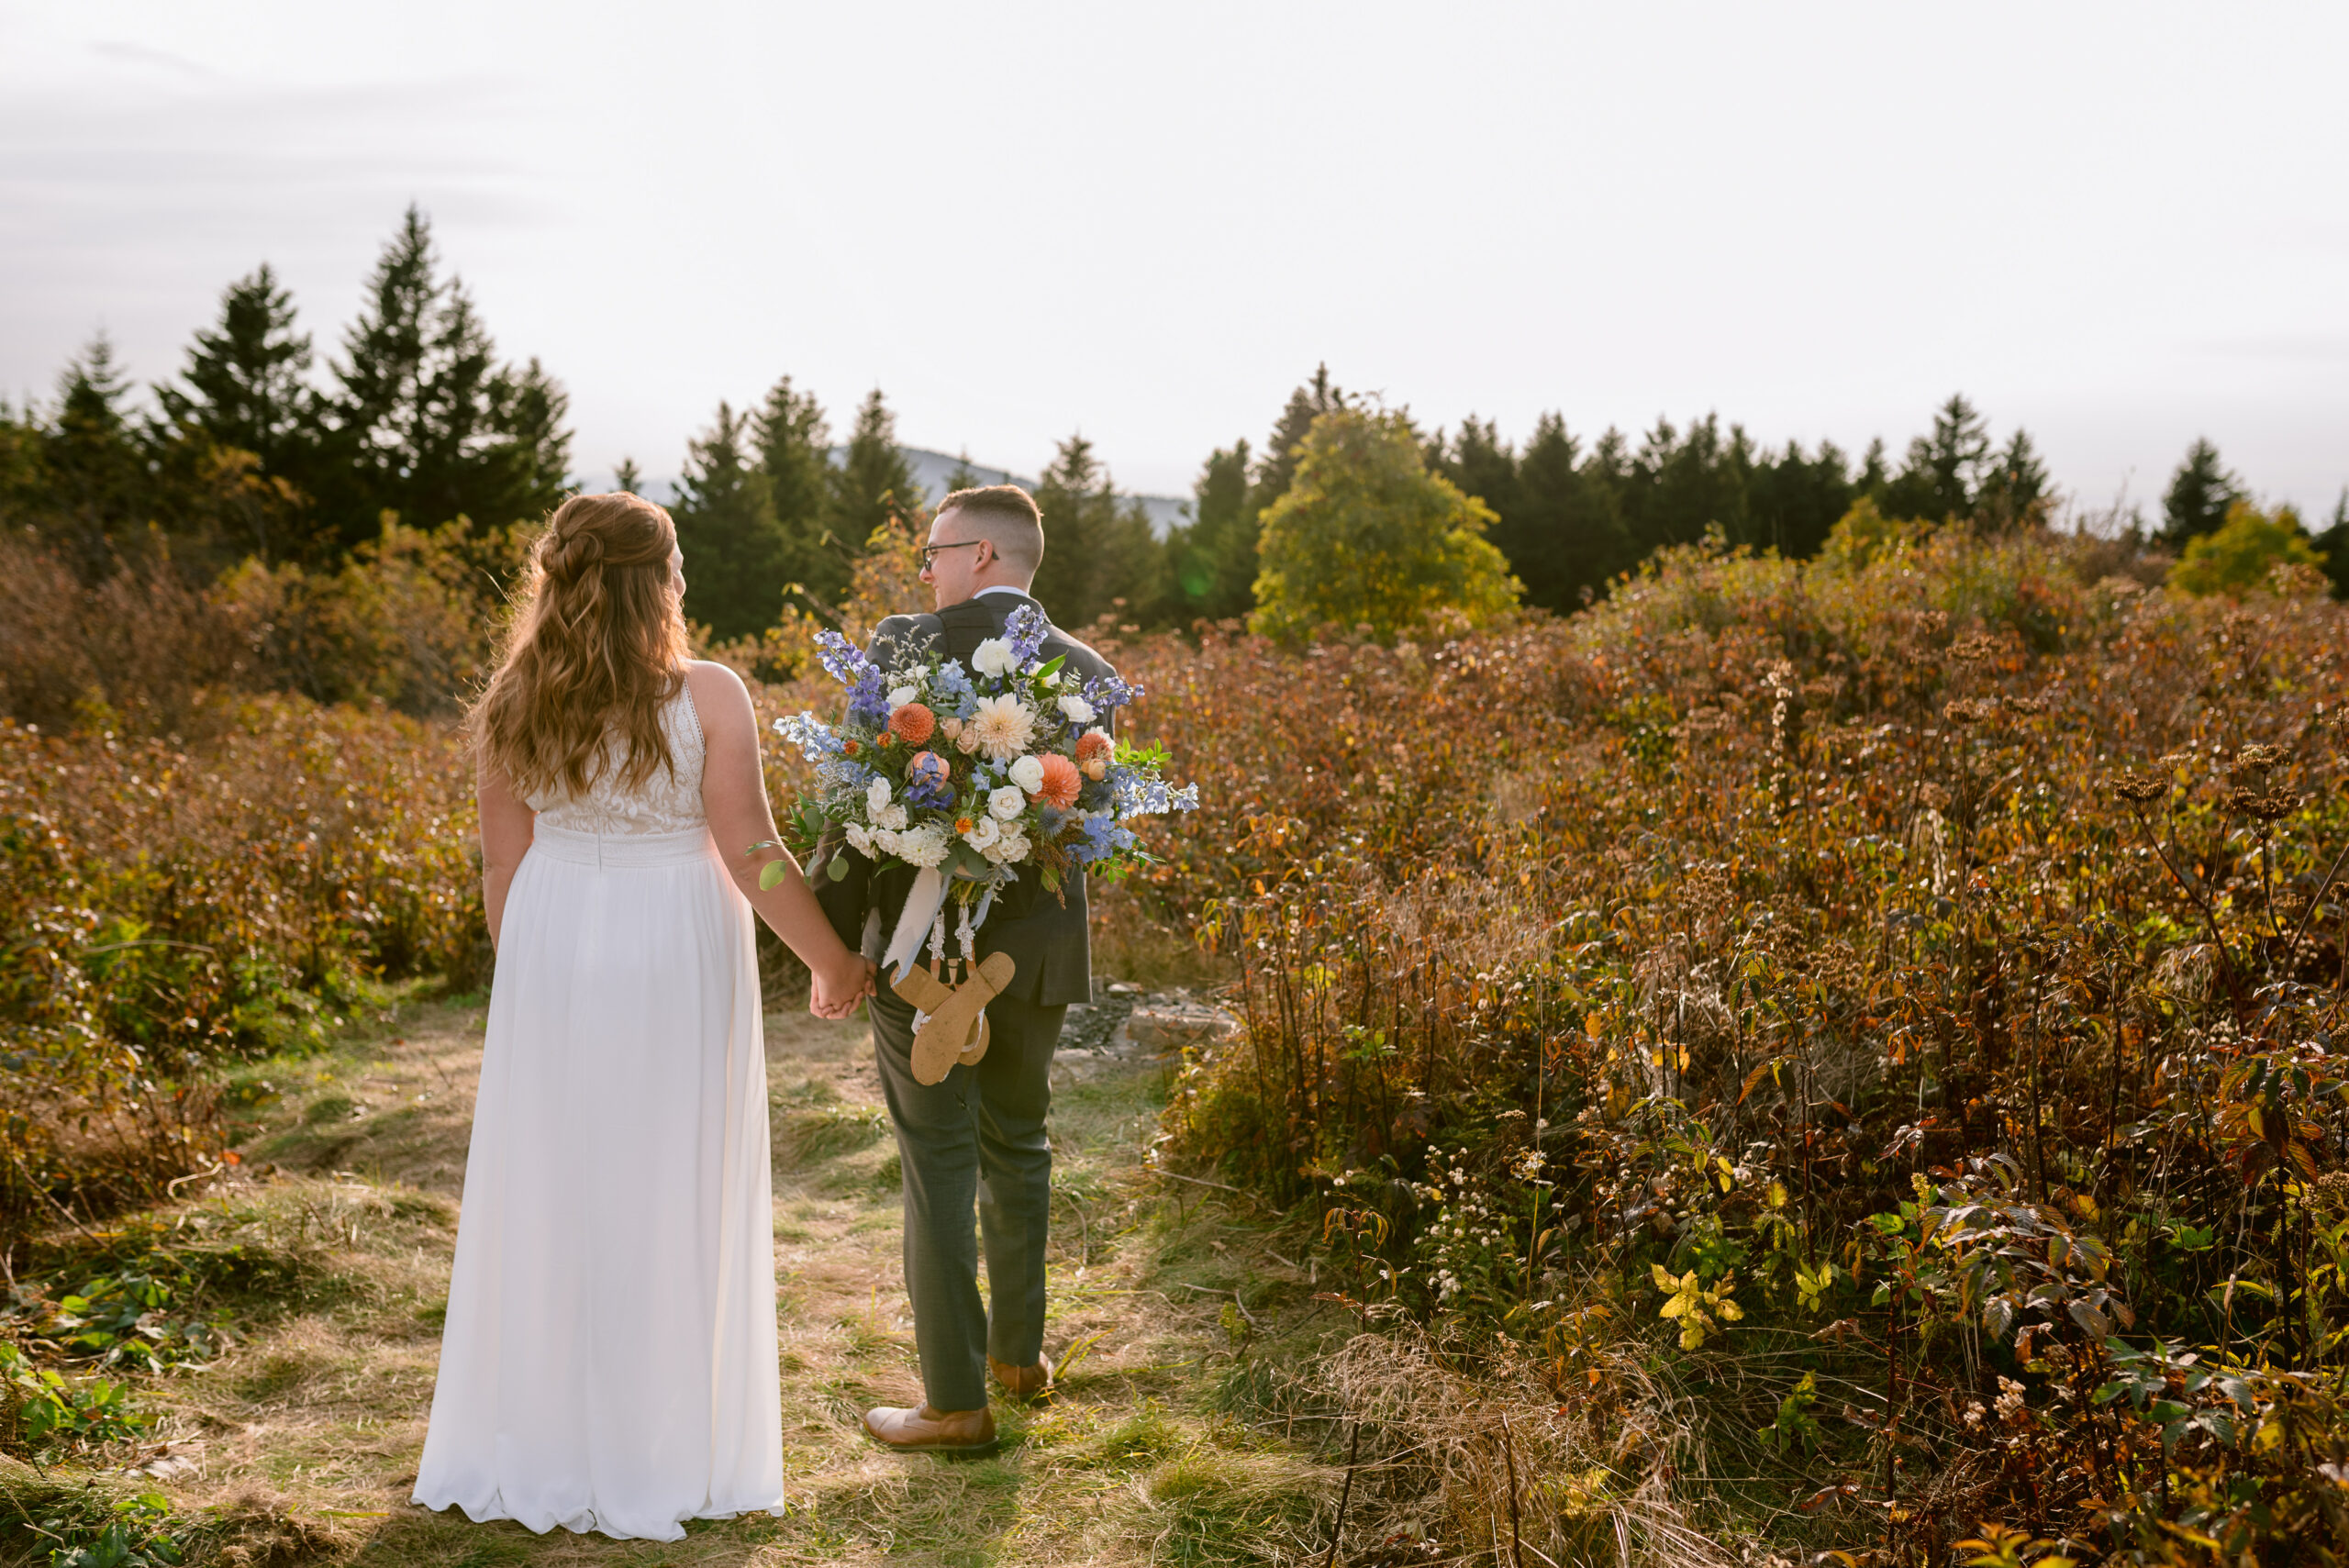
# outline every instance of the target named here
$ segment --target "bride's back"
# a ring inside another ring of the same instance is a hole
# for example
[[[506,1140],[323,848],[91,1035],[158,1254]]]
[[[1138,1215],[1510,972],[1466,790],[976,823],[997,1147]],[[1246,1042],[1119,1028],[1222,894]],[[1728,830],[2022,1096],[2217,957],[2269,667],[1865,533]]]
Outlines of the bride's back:
[[[542,824],[567,830],[602,835],[637,835],[681,832],[702,827],[707,820],[702,793],[706,745],[688,684],[684,684],[660,709],[659,721],[671,764],[654,769],[640,784],[629,784],[622,738],[609,735],[604,760],[585,792],[573,792],[557,782],[524,797]]]
[[[704,733],[686,681],[687,650],[676,597],[682,586],[673,526],[662,509],[632,495],[574,495],[559,507],[531,553],[519,610],[500,662],[472,719],[479,751],[547,827],[597,835],[677,833],[703,826]]]

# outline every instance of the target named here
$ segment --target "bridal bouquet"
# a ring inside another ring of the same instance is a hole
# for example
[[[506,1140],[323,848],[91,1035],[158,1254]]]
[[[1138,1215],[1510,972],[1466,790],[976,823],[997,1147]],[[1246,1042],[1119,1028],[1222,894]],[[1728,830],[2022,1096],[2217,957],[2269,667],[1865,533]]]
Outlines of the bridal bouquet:
[[[960,903],[966,959],[971,929],[984,921],[996,892],[1024,865],[1034,864],[1045,889],[1057,891],[1072,868],[1114,878],[1148,857],[1127,824],[1141,817],[1197,807],[1197,787],[1174,788],[1161,779],[1163,751],[1117,744],[1106,728],[1110,714],[1141,694],[1116,676],[1080,682],[1063,671],[1064,659],[1038,660],[1048,623],[1025,605],[1012,614],[1002,637],[983,641],[964,666],[918,650],[884,670],[835,631],[818,639],[820,663],[848,689],[847,719],[835,727],[808,713],[777,720],[774,728],[815,764],[818,785],[794,816],[807,841],[838,824],[849,847],[883,865],[900,862],[923,872],[888,957],[902,967],[912,961],[905,932],[942,919],[946,897]],[[847,869],[836,854],[828,862],[809,861],[807,873],[841,878]]]

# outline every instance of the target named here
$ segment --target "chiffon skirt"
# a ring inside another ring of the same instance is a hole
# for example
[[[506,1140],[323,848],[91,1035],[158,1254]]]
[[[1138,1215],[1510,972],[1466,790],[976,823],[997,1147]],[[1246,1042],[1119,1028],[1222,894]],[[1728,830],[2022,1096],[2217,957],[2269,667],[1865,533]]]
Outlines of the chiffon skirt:
[[[429,1507],[621,1538],[681,1539],[683,1520],[783,1507],[767,1108],[760,996],[751,914],[706,832],[635,836],[584,835],[540,825],[510,887],[498,953],[436,1390],[413,1500]]]

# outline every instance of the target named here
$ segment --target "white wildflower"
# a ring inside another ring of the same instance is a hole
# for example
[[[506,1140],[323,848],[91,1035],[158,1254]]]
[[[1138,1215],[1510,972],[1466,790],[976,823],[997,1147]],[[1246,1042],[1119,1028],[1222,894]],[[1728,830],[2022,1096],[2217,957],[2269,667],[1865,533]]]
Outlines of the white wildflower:
[[[917,867],[935,867],[945,859],[949,849],[949,838],[944,827],[935,822],[929,822],[898,836],[896,854]]]

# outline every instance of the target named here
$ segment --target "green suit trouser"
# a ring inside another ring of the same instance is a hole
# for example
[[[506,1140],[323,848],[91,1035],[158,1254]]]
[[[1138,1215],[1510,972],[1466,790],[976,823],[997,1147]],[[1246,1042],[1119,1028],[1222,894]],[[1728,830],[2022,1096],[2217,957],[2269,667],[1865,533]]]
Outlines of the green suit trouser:
[[[886,974],[870,1005],[878,1071],[901,1155],[905,1268],[926,1399],[939,1411],[973,1411],[987,1407],[987,1356],[1011,1366],[1032,1366],[1042,1353],[1052,1155],[1044,1124],[1050,1100],[1049,1070],[1067,1008],[999,996],[987,1006],[990,1050],[974,1066],[955,1065],[937,1085],[918,1084],[909,1066],[914,1010],[886,988]],[[983,1305],[975,1273],[981,1245],[986,1261],[990,1299]]]

